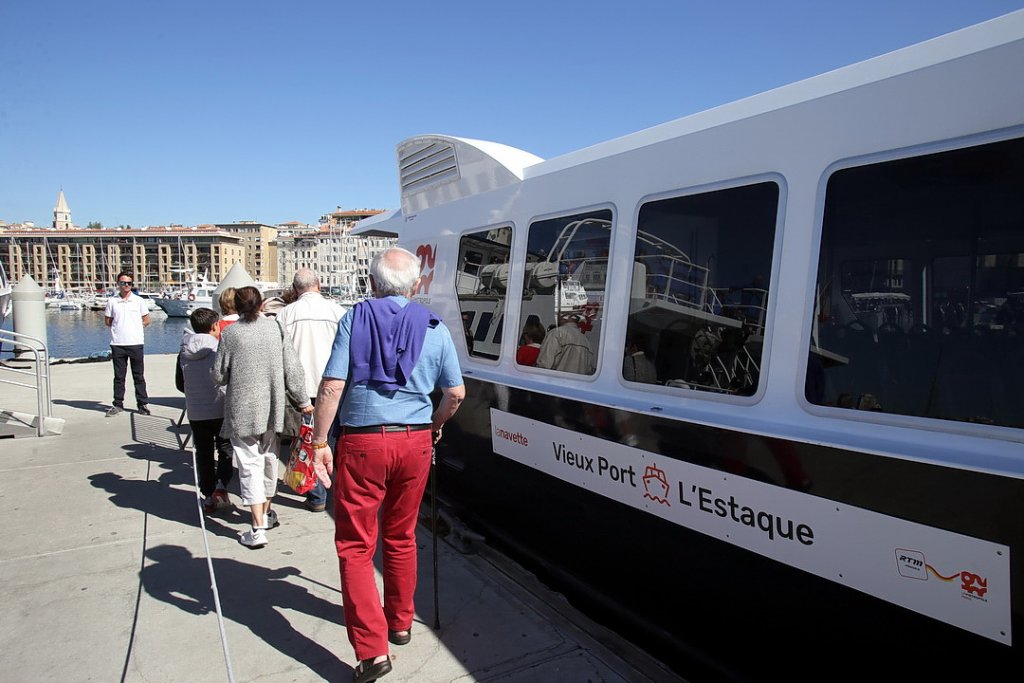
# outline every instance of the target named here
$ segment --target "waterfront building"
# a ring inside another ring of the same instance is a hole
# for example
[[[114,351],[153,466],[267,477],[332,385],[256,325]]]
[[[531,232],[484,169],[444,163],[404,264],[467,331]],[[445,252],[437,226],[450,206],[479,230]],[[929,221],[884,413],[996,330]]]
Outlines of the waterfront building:
[[[50,227],[38,227],[30,223],[0,223],[0,260],[13,282],[28,273],[45,289],[92,290],[108,288],[119,271],[132,271],[140,288],[150,291],[184,288],[201,275],[218,282],[239,260],[256,282],[289,285],[297,268],[308,267],[320,274],[323,288],[339,296],[356,298],[368,291],[368,267],[373,256],[396,242],[392,238],[351,236],[352,227],[360,220],[383,212],[379,210],[338,210],[322,215],[317,226],[294,221],[272,226],[255,221],[215,224],[103,228],[80,228],[73,223],[65,194],[60,189]]]
[[[70,207],[61,188],[53,212],[53,221],[49,228],[37,227],[30,223],[6,225],[0,235],[0,261],[14,282],[27,274],[43,287],[90,291],[109,288],[119,271],[132,271],[139,288],[150,291],[183,286],[190,280],[205,273],[214,281],[225,275],[234,263],[246,259],[241,237],[210,225],[187,227],[180,225],[133,228],[80,228],[73,223]]]
[[[277,225],[278,235],[274,246],[277,246],[278,272],[280,282],[286,285],[291,282],[297,269],[301,267],[298,263],[301,257],[305,260],[295,247],[296,243],[294,238],[313,233],[319,233],[319,227],[297,221],[291,221]]]
[[[323,290],[341,298],[357,299],[369,292],[369,262],[376,254],[395,244],[396,239],[377,236],[352,236],[352,230],[359,220],[382,213],[382,210],[368,209],[342,211],[340,207],[335,211],[321,216],[319,226],[312,230],[279,235],[277,243],[281,281],[288,284],[298,268],[310,268],[319,275]]]
[[[255,281],[266,283],[279,283],[277,249],[276,240],[278,233],[278,228],[255,221],[241,221],[233,223],[216,224],[217,229],[239,237],[244,248],[244,268]]]
[[[7,223],[0,219],[0,236],[11,230],[18,230],[26,228],[33,229],[36,227],[33,221],[28,221],[17,223]]]
[[[316,231],[319,227],[297,221],[288,221],[277,225],[278,237],[289,236],[306,232]]]
[[[209,225],[190,227],[173,225],[156,227],[104,229],[9,227],[0,235],[0,257],[9,276],[15,281],[27,274],[46,289],[58,284],[67,289],[93,290],[110,286],[118,272],[125,270],[132,272],[140,288],[153,291],[185,285],[193,276],[206,273],[212,281],[224,276],[235,262],[245,261],[245,247],[240,236]]]

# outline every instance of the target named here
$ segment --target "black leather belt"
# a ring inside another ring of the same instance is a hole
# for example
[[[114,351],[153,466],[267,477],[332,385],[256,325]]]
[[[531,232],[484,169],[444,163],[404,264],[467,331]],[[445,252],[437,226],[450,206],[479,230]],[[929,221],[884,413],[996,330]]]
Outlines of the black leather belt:
[[[383,425],[357,426],[345,426],[341,429],[343,434],[366,434],[396,432],[410,432],[428,430],[431,428],[431,424],[402,425],[398,424],[385,424]]]

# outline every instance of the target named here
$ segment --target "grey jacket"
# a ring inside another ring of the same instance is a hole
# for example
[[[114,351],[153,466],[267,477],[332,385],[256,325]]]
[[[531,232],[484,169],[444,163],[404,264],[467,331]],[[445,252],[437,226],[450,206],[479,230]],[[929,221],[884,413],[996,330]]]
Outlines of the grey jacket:
[[[184,377],[186,403],[189,420],[207,420],[223,418],[224,412],[224,389],[213,382],[213,369],[218,347],[218,340],[210,334],[194,333],[186,329],[180,348],[180,361]]]
[[[277,322],[261,316],[253,322],[240,321],[228,327],[223,331],[214,367],[214,382],[227,387],[222,435],[229,438],[245,438],[258,436],[269,431],[279,432],[283,430],[286,403],[300,410],[311,404],[310,397],[306,395],[304,371],[290,343],[282,343],[283,333]]]

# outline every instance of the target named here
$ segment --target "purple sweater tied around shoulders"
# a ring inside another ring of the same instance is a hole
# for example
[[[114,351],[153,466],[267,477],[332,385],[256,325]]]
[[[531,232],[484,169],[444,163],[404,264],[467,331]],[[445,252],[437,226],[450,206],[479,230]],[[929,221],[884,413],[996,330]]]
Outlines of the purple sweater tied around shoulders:
[[[392,391],[406,386],[422,350],[427,329],[436,327],[441,319],[424,306],[411,301],[404,307],[391,297],[361,301],[354,308],[350,344],[351,369],[349,379],[353,383],[366,382],[369,386],[382,391]]]

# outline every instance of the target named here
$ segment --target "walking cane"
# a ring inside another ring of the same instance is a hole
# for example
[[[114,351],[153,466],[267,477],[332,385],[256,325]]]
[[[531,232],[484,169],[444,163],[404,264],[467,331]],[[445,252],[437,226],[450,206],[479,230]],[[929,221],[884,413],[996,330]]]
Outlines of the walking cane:
[[[440,630],[439,605],[438,551],[437,540],[437,518],[436,505],[437,501],[436,484],[437,471],[436,462],[436,446],[432,446],[431,469],[430,480],[431,478],[431,519],[433,554],[433,578],[434,600],[434,630]]]

